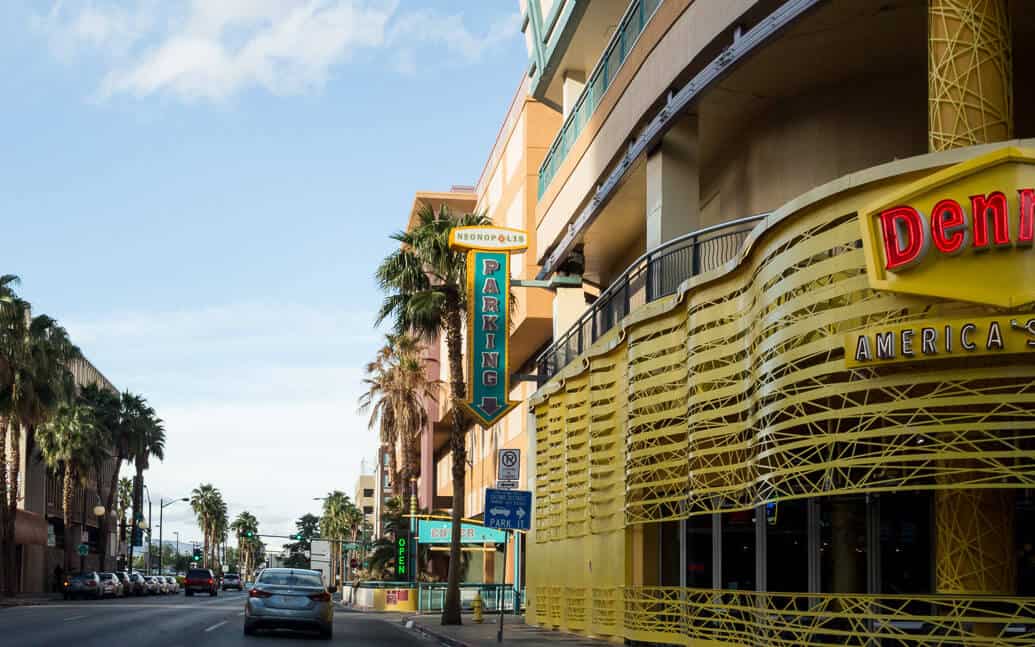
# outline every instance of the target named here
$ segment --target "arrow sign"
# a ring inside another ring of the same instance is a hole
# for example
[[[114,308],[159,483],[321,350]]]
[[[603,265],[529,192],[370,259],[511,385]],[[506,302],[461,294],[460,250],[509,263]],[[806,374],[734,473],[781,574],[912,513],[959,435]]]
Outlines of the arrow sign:
[[[508,399],[510,391],[509,352],[510,308],[510,252],[527,249],[527,234],[522,231],[496,227],[462,227],[451,230],[450,247],[467,250],[467,267],[468,335],[467,344],[468,378],[467,399],[462,403],[483,427],[489,428],[520,403]]]

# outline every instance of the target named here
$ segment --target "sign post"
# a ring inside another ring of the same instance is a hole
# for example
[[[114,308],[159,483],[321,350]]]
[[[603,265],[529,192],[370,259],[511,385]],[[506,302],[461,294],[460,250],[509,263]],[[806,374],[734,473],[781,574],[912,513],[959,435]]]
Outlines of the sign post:
[[[529,530],[531,525],[531,491],[525,490],[487,488],[485,492],[484,511],[484,521],[486,527],[512,531],[508,533],[514,537],[517,551],[518,536],[515,530]],[[502,597],[499,606],[499,620],[497,635],[497,641],[502,642],[504,607]],[[503,554],[504,568],[504,574],[508,542],[505,537]],[[518,577],[518,564],[515,560],[515,582]],[[515,590],[514,600],[515,608],[518,603],[518,595]]]
[[[468,389],[464,405],[483,428],[491,427],[519,403],[509,400],[510,386],[509,358],[510,300],[510,253],[527,250],[527,232],[499,227],[457,227],[450,232],[450,247],[467,251],[466,269],[468,314],[467,333]]]

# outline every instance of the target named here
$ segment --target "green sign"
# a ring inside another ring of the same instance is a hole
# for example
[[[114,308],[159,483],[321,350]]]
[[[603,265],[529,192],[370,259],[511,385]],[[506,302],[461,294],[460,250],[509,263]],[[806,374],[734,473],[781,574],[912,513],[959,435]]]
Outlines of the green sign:
[[[421,519],[418,523],[418,542],[424,544],[447,544],[451,542],[452,521],[428,520]],[[461,528],[461,544],[502,543],[506,541],[506,535],[503,531],[474,524],[462,523]]]
[[[85,557],[88,553],[88,545],[83,543],[78,545],[77,550],[78,554]]]
[[[401,578],[407,578],[408,574],[407,563],[407,539],[404,537],[397,538],[396,575]]]
[[[509,317],[510,253],[527,249],[527,234],[523,231],[497,227],[458,227],[451,231],[450,242],[451,248],[468,250],[466,271],[468,308],[467,339],[468,378],[466,407],[483,427],[490,427],[520,403],[509,401],[510,375],[508,366],[510,321]]]

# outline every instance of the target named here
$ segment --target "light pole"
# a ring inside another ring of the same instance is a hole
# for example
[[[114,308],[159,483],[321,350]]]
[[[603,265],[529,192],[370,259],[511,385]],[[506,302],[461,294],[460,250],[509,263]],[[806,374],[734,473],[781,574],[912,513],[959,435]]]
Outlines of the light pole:
[[[177,559],[178,559],[180,555],[179,550],[179,533],[178,531],[174,531],[173,533],[176,537],[176,553]]]
[[[160,500],[160,515],[159,528],[160,532],[159,545],[159,574],[162,574],[163,562],[163,534],[164,530],[163,517],[163,513],[165,508],[177,502],[186,502],[190,500],[186,497],[176,498],[167,503],[164,502],[164,498]]]

